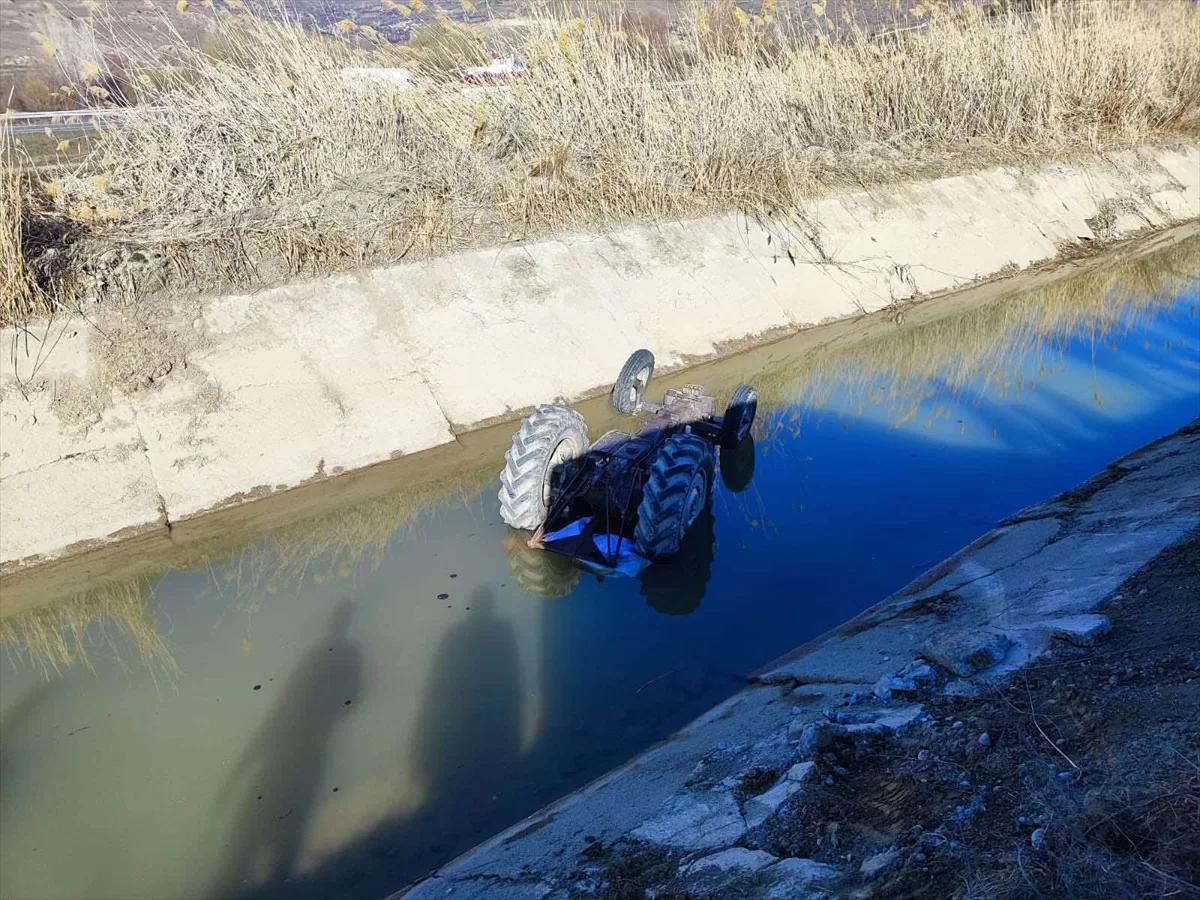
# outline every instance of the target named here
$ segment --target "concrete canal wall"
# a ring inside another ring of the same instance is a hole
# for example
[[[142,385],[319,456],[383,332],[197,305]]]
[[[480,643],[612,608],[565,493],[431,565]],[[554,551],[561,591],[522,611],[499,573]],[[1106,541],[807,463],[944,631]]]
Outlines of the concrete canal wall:
[[[250,295],[147,302],[127,310],[104,310],[3,331],[0,376],[0,574],[204,513],[455,440],[457,435],[549,400],[574,400],[606,389],[629,351],[645,345],[664,367],[679,367],[776,338],[816,324],[862,315],[1200,217],[1200,147],[1176,145],[1133,150],[1035,169],[1002,168],[927,182],[879,187],[815,201],[793,215],[760,222],[738,215],[561,238],[295,284]]]

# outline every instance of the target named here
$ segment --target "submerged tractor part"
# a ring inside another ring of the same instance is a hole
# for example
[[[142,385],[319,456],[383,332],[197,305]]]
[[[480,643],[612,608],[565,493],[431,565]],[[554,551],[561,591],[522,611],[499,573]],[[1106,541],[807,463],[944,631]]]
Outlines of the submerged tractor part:
[[[752,435],[748,435],[740,444],[733,448],[722,448],[719,455],[721,480],[726,489],[733,493],[741,493],[747,489],[753,480],[756,463],[756,445]]]
[[[614,429],[589,446],[586,425],[579,413],[561,406],[541,405],[521,423],[506,457],[499,494],[502,519],[514,528],[534,531],[527,546],[568,557],[601,572],[636,573],[650,563],[678,553],[688,533],[709,506],[718,470],[718,446],[723,447],[721,461],[734,463],[730,488],[745,489],[753,470],[753,441],[748,437],[758,408],[755,389],[743,384],[734,393],[723,416],[716,415],[716,400],[700,385],[690,384],[664,391],[661,404],[646,400],[646,390],[654,369],[654,356],[646,349],[631,354],[618,375],[611,394],[613,406],[623,413],[636,413],[644,419],[636,435]]]
[[[646,567],[637,576],[647,605],[660,614],[679,616],[690,614],[699,607],[706,593],[715,554],[715,521],[710,503],[701,513],[685,535],[677,553],[673,556]]]
[[[581,570],[572,564],[570,560],[559,555],[530,548],[526,540],[518,533],[511,532],[505,542],[508,549],[508,565],[517,584],[526,594],[539,599],[557,599],[567,596],[573,591],[581,576]]]

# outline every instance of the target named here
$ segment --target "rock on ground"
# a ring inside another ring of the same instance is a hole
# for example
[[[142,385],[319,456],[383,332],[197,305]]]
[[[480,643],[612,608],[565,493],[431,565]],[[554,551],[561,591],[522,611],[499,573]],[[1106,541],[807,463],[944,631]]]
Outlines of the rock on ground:
[[[633,831],[631,836],[640,840],[655,842],[670,847],[692,850],[709,849],[731,845],[746,831],[746,823],[733,797],[725,792],[712,792],[701,795],[685,795],[673,797],[666,802],[662,813]]]
[[[959,677],[970,677],[1004,660],[1011,643],[1006,635],[981,631],[952,631],[935,634],[922,646],[922,654],[927,658],[945,667]]]

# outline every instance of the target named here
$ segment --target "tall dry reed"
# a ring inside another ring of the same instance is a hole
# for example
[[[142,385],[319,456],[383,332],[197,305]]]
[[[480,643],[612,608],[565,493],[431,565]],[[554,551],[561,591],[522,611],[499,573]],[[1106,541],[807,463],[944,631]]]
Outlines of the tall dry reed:
[[[1200,129],[1200,11],[1184,1],[1033,3],[1030,12],[996,11],[926,0],[920,6],[926,28],[879,38],[849,22],[800,29],[720,3],[698,5],[682,32],[653,31],[623,15],[537,13],[514,34],[529,75],[507,89],[464,91],[426,38],[416,49],[388,47],[347,22],[344,40],[314,35],[289,22],[212,13],[223,53],[175,46],[169,58],[129,37],[122,50],[123,74],[147,106],[135,108],[124,126],[103,132],[88,159],[31,187],[47,198],[48,209],[78,226],[82,237],[67,255],[76,270],[104,268],[96,259],[111,246],[149,252],[161,276],[189,288],[233,286],[571,230],[740,209],[768,213],[842,185],[885,181],[1004,161],[1041,161]],[[419,86],[408,90],[342,78],[343,67],[399,64],[415,68]],[[479,33],[443,21],[445,37],[475,51]],[[96,277],[92,288],[126,281]]]
[[[14,147],[7,129],[0,127],[0,325],[22,320],[49,311],[45,294],[40,291],[29,265],[25,248],[24,221],[29,212],[27,204],[31,194],[28,175],[15,163]]]

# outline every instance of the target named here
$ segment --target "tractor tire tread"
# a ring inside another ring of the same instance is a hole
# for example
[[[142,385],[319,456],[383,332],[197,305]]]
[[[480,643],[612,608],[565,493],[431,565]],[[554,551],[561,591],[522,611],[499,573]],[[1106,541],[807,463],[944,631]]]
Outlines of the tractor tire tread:
[[[579,446],[578,453],[586,452],[588,445],[587,425],[581,414],[567,407],[547,404],[539,406],[522,421],[505,456],[505,465],[500,475],[499,498],[501,517],[511,527],[533,531],[545,520],[546,508],[543,502],[543,485],[549,460],[558,444],[565,439],[575,439]]]
[[[638,521],[635,531],[635,544],[642,555],[652,559],[669,556],[678,551],[682,536],[682,520],[690,487],[697,471],[706,471],[707,487],[711,492],[714,469],[714,450],[708,442],[696,435],[678,434],[667,439],[659,450],[647,478],[638,512]]]

